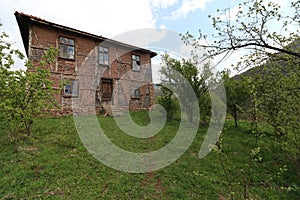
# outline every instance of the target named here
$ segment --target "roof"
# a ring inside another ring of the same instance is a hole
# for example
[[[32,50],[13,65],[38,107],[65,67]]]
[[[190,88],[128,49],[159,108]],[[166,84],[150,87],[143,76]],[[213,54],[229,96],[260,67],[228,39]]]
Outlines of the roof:
[[[83,36],[95,39],[101,41],[105,41],[120,45],[128,48],[133,50],[137,50],[145,53],[149,53],[151,56],[151,58],[157,55],[157,53],[146,49],[127,44],[114,40],[101,36],[82,31],[62,25],[47,21],[38,17],[26,14],[16,11],[14,14],[16,18],[21,34],[23,42],[27,54],[28,56],[29,40],[29,29],[31,24],[36,24],[43,25],[57,29],[77,34]]]

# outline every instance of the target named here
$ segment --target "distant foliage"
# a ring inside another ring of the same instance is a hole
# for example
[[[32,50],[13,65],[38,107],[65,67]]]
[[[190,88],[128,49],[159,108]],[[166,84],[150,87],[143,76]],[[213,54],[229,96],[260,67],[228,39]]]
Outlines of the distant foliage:
[[[240,117],[240,114],[245,111],[245,105],[250,102],[249,101],[250,96],[249,89],[249,81],[247,81],[247,79],[242,77],[238,78],[234,77],[230,77],[230,75],[228,71],[223,71],[222,74],[222,78],[224,86],[226,90],[226,94],[227,112],[231,114],[235,121],[235,127],[239,126],[238,125],[238,121]]]

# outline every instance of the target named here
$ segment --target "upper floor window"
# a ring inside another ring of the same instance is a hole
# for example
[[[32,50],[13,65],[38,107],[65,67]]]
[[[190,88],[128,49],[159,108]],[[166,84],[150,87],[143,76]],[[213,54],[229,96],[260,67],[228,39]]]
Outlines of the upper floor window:
[[[60,57],[63,58],[70,59],[74,59],[75,57],[75,41],[74,39],[70,39],[65,37],[59,37],[59,41]]]
[[[136,55],[133,54],[132,57],[132,70],[136,71],[140,71],[140,56]]]
[[[109,65],[109,49],[106,47],[104,47],[100,46],[99,49],[99,64],[108,65]]]

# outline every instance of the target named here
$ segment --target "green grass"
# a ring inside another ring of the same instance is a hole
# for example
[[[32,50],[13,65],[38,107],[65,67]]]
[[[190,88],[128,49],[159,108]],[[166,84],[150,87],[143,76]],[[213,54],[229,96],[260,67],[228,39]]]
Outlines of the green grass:
[[[28,138],[17,146],[8,142],[4,127],[1,128],[0,149],[0,198],[9,199],[218,199],[222,197],[229,199],[230,195],[226,178],[219,159],[219,154],[212,152],[203,159],[198,159],[198,153],[206,132],[206,128],[199,128],[197,136],[188,150],[176,162],[158,171],[142,174],[132,174],[118,171],[106,166],[90,155],[82,143],[76,131],[72,117],[63,118],[37,119],[34,124],[32,138]],[[266,135],[260,140],[262,162],[256,163],[252,166],[250,179],[251,183],[249,189],[250,197],[254,199],[296,199],[300,195],[299,170],[293,159],[293,148],[289,149],[285,152],[274,152],[274,146]],[[230,162],[225,162],[226,169],[231,177],[235,177],[233,188],[237,200],[242,196],[243,187],[238,183],[243,181],[242,175],[238,175],[249,159],[249,152],[255,141],[254,137],[250,131],[250,123],[242,121],[239,128],[234,128],[232,120],[228,120],[224,128],[223,145]],[[178,128],[179,121],[168,122],[160,133],[149,139],[138,139],[124,134],[116,125],[113,118],[100,116],[99,121],[108,138],[121,148],[131,151],[140,152],[152,151],[162,147],[172,140]],[[138,125],[146,125],[150,122],[146,112],[138,112],[131,114]],[[279,176],[274,176],[284,164],[288,169]],[[265,125],[260,125],[266,129],[270,128]]]

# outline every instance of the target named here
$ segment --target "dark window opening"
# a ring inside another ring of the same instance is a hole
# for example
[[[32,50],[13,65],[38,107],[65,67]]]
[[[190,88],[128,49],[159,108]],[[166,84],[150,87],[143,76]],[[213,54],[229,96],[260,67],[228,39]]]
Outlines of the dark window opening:
[[[77,80],[69,80],[64,86],[64,96],[70,96],[75,97],[79,96],[79,81]]]
[[[136,87],[133,86],[131,89],[131,98],[140,98],[140,89]]]

